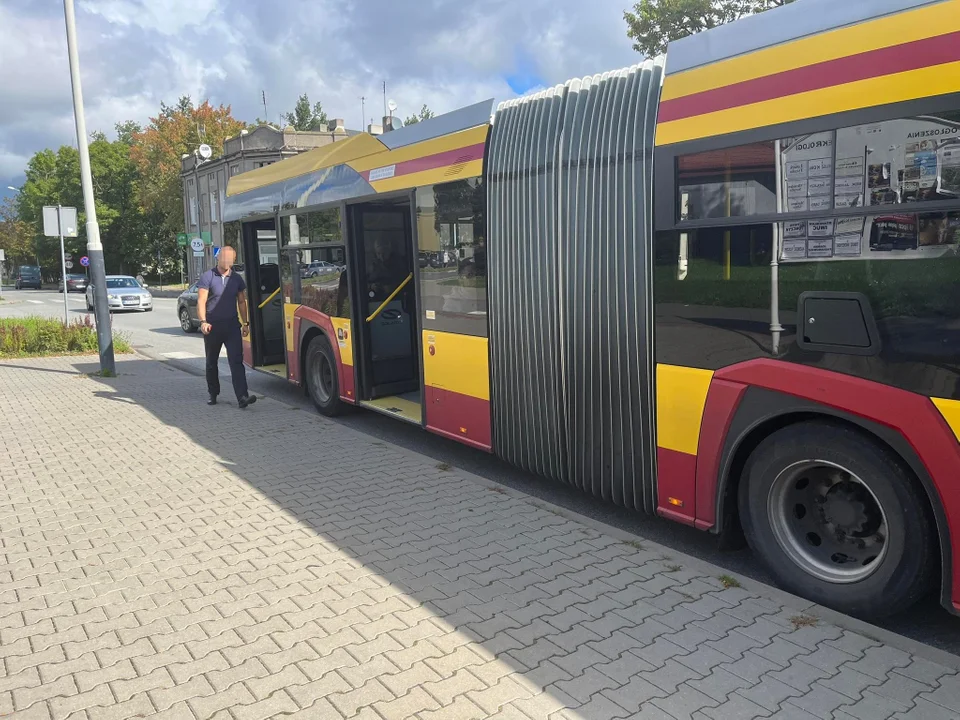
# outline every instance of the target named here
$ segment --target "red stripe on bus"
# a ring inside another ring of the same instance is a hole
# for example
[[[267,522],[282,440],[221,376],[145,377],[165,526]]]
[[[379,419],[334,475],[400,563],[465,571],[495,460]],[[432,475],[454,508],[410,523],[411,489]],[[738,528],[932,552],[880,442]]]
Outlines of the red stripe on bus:
[[[695,521],[694,517],[696,500],[695,488],[696,482],[697,456],[657,446],[657,465],[658,515],[688,525],[693,525]]]
[[[658,114],[658,123],[664,123],[820,89],[937,65],[960,61],[960,31],[835,59],[662,102]]]
[[[425,386],[426,424],[428,430],[435,433],[483,450],[490,451],[492,446],[491,407],[489,401],[449,390]]]
[[[483,158],[485,143],[474,145],[447,151],[419,158],[412,159],[395,164],[393,174],[379,179],[386,179],[473,161]],[[383,168],[376,168],[359,173],[367,182],[377,182],[369,180],[371,173]]]

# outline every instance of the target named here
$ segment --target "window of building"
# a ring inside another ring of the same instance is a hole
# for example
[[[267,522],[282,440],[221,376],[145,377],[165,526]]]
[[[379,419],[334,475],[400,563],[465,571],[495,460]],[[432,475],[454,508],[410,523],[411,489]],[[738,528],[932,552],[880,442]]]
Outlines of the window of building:
[[[416,195],[420,285],[424,328],[454,333],[481,336],[487,336],[487,293],[485,191],[481,180],[477,178],[419,188]]]
[[[214,192],[210,194],[209,198],[210,204],[210,219],[211,223],[215,223],[219,222],[218,198],[218,194]]]
[[[190,217],[190,223],[191,227],[196,227],[198,223],[197,202],[196,197],[191,193],[188,198],[189,211]]]
[[[201,197],[200,211],[199,215],[201,224],[207,222],[207,220],[203,213],[204,213],[205,208],[209,207],[208,203],[210,202],[209,195],[208,193],[203,193]]]
[[[240,164],[238,163],[230,166],[229,171],[229,173],[231,177],[235,175],[240,173]]]

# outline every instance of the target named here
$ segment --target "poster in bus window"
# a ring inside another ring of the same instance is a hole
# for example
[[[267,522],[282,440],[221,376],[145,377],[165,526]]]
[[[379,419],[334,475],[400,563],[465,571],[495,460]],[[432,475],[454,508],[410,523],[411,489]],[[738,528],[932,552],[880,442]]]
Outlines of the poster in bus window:
[[[786,163],[785,168],[786,179],[789,181],[800,180],[806,179],[808,175],[808,165],[807,161],[797,161]]]
[[[833,237],[826,237],[824,238],[809,238],[807,241],[807,258],[829,258],[833,256]]]
[[[843,158],[838,158],[836,165],[836,176],[841,177],[856,176],[863,177],[864,157],[860,156]]]
[[[834,236],[834,252],[835,256],[842,256],[857,257],[861,255],[862,233],[839,235]]]
[[[940,152],[940,169],[937,192],[944,195],[960,196],[960,143],[944,147]]]
[[[806,180],[787,181],[787,197],[790,198],[807,197],[808,193],[808,184]]]
[[[787,198],[787,208],[789,212],[803,212],[807,210],[808,204],[807,198],[805,197],[793,198]]]
[[[834,220],[817,220],[807,222],[807,234],[809,238],[821,238],[832,237],[834,234]]]
[[[834,131],[810,135],[787,138],[780,141],[781,155],[781,173],[780,184],[783,209],[788,212],[803,212],[809,210],[832,210],[832,195],[831,190],[833,166]]]
[[[835,226],[835,235],[842,235],[855,233],[859,235],[863,234],[865,217],[847,217],[845,218],[837,218]]]
[[[829,196],[831,191],[831,186],[832,184],[829,178],[811,178],[807,183],[808,196]]]
[[[804,238],[799,239],[784,239],[782,245],[781,260],[801,260],[806,259],[807,240]]]
[[[883,252],[909,250],[915,250],[918,246],[918,229],[915,215],[889,215],[874,218],[871,227],[869,245],[871,252]]]
[[[824,196],[810,197],[808,200],[808,211],[827,211],[832,209],[833,205],[833,198],[829,195]]]
[[[807,223],[803,221],[798,221],[794,222],[787,222],[782,224],[783,232],[783,238],[788,239],[805,238],[807,234]]]
[[[833,175],[833,157],[821,158],[809,161],[808,166],[808,176],[810,179],[817,178],[831,178]]]

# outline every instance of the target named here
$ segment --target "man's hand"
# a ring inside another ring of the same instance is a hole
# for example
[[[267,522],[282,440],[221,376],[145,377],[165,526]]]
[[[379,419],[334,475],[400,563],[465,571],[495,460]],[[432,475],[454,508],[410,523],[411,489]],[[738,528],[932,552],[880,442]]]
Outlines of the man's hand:
[[[200,325],[200,329],[203,334],[206,335],[210,333],[212,329],[210,323],[203,321]]]
[[[241,330],[242,334],[243,337],[247,337],[249,334],[249,324],[245,323],[242,326]]]

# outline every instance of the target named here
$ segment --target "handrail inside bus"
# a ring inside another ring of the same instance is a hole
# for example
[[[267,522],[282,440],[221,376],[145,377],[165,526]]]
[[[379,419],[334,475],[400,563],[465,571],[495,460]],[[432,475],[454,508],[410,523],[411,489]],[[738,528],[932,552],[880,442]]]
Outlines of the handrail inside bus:
[[[377,317],[385,308],[404,288],[413,279],[414,275],[411,271],[405,279],[381,304],[370,316],[366,318],[366,322],[369,323]]]
[[[279,286],[276,290],[261,303],[258,305],[258,309],[262,309],[267,304],[279,293],[281,288]]]

